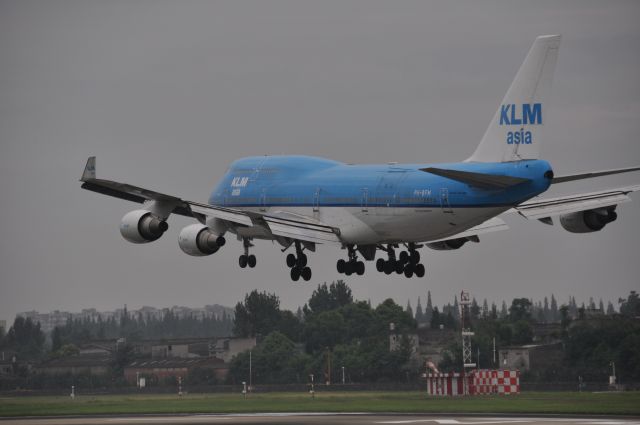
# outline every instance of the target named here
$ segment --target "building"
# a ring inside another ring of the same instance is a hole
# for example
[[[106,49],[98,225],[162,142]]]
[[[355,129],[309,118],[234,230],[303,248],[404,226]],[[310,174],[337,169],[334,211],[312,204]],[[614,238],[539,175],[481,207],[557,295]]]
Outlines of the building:
[[[519,346],[506,347],[499,350],[499,361],[501,369],[508,369],[524,371],[542,369],[554,366],[560,363],[564,355],[563,344],[559,342],[548,344],[535,344]]]
[[[215,356],[223,360],[227,363],[230,362],[233,357],[245,351],[250,350],[256,347],[257,342],[255,337],[247,338],[236,338],[228,337],[226,338],[219,338],[217,339],[213,348],[213,352]]]
[[[88,354],[86,355],[79,355],[56,358],[43,362],[35,367],[35,371],[49,375],[57,375],[70,374],[75,376],[80,374],[99,375],[105,375],[109,373],[112,360],[112,355],[96,354]]]
[[[148,360],[141,360],[135,361],[126,366],[124,370],[124,375],[127,382],[135,385],[139,377],[144,377],[146,381],[147,385],[151,385],[164,382],[170,379],[181,379],[185,381],[190,372],[200,369],[208,369],[214,372],[217,380],[224,381],[229,373],[229,366],[220,359],[216,358],[183,359],[181,358],[170,358],[172,359]]]

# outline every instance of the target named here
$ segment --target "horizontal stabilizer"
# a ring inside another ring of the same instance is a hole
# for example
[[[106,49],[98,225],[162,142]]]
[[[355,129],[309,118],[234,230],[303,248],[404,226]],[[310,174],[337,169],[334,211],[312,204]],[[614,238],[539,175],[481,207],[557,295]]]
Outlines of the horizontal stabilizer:
[[[483,189],[503,189],[531,181],[529,179],[517,177],[471,172],[464,171],[443,169],[431,167],[420,169],[422,171],[454,180],[476,187]]]
[[[636,171],[640,171],[640,166],[635,166],[637,167],[632,167],[616,169],[608,170],[597,171],[585,173],[569,175],[554,177],[551,182],[553,184],[571,181],[573,181],[591,178],[624,173]]]

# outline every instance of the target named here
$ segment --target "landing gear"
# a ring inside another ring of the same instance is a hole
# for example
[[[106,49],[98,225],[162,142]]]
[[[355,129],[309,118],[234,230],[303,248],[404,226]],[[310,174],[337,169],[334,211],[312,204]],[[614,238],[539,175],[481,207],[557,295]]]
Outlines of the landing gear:
[[[307,265],[308,258],[303,252],[303,250],[299,241],[295,241],[296,256],[292,253],[288,254],[286,258],[286,263],[289,268],[291,267],[290,276],[293,281],[298,281],[301,277],[306,281],[310,281],[312,274],[311,269]]]
[[[348,252],[348,260],[346,261],[343,259],[338,260],[336,266],[338,273],[343,274],[349,276],[352,274],[363,275],[365,271],[365,265],[363,261],[358,261],[356,252],[355,248],[351,245],[347,246]]]
[[[244,238],[243,241],[244,250],[244,254],[239,257],[239,264],[240,268],[247,268],[245,267],[253,268],[256,266],[257,260],[254,254],[249,255],[249,248],[253,246],[248,238]]]
[[[380,272],[389,275],[393,273],[403,274],[408,278],[415,276],[420,278],[425,275],[425,269],[424,265],[420,264],[420,255],[416,248],[422,247],[410,242],[407,246],[408,251],[401,251],[396,259],[394,245],[389,244],[387,247],[382,246],[378,246],[379,249],[388,253],[388,259],[379,258],[376,262],[376,269]]]

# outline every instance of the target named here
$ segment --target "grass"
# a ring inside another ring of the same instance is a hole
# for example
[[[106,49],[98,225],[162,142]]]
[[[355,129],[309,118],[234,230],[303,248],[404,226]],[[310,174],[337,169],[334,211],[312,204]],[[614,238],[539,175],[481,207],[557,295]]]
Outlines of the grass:
[[[246,399],[239,394],[189,394],[180,398],[176,395],[123,395],[79,396],[72,400],[68,397],[57,396],[9,397],[0,398],[0,417],[17,416],[93,415],[116,414],[219,413],[293,412],[383,412],[406,413],[486,413],[579,414],[618,415],[640,415],[640,392],[605,393],[533,392],[518,395],[447,398],[427,397],[423,392],[320,392],[313,400],[308,393],[275,393],[253,394]]]

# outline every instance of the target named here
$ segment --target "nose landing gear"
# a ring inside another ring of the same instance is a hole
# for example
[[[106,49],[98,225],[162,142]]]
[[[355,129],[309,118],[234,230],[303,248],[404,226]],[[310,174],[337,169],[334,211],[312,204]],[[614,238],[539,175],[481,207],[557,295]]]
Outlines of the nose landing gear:
[[[253,246],[248,238],[243,238],[244,254],[239,257],[239,266],[242,268],[247,268],[245,267],[253,268],[256,266],[257,260],[254,254],[249,255],[249,248]]]

